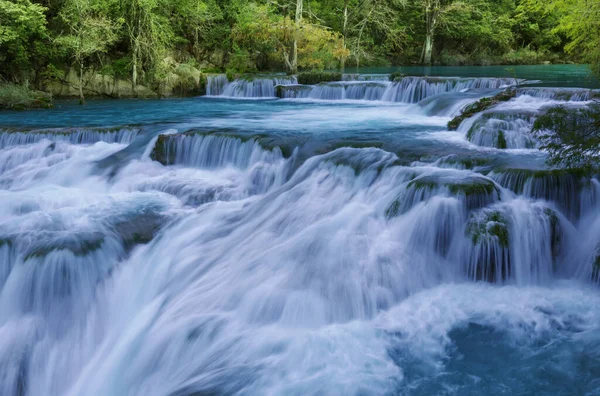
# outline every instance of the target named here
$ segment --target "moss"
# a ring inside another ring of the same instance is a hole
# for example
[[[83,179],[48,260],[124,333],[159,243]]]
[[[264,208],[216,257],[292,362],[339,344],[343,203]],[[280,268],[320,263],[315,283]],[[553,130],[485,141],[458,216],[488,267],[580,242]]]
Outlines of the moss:
[[[454,158],[442,161],[446,164],[455,164],[462,165],[466,169],[474,169],[472,168],[488,165],[490,161],[489,159],[481,158]]]
[[[400,198],[397,198],[389,205],[385,212],[385,216],[388,220],[392,218],[396,217],[400,214],[400,210],[401,206]]]
[[[417,179],[408,183],[407,188],[422,189],[432,189],[438,187],[438,183],[431,181],[421,179]]]
[[[451,193],[455,195],[463,194],[467,196],[488,194],[492,194],[496,190],[496,186],[491,182],[487,183],[467,183],[451,184],[447,185]]]
[[[496,147],[499,149],[506,149],[507,147],[507,143],[504,132],[501,130],[499,130],[498,133],[497,142]]]
[[[399,82],[406,76],[404,73],[400,72],[394,72],[390,74],[389,79],[390,81],[395,82]]]
[[[470,238],[474,246],[486,239],[491,237],[496,239],[502,248],[508,248],[510,241],[508,227],[508,221],[502,213],[498,211],[486,212],[482,219],[475,216],[472,216],[467,226],[466,233]]]
[[[511,88],[501,92],[495,96],[490,98],[483,98],[476,102],[468,106],[457,116],[449,122],[447,126],[449,130],[456,130],[464,120],[471,117],[476,114],[481,112],[501,102],[508,101],[515,97],[517,92],[515,88]]]
[[[490,195],[495,192],[499,194],[496,186],[492,181],[481,178],[479,178],[472,180],[439,180],[434,176],[426,176],[410,181],[407,186],[409,188],[422,189],[431,189],[442,186],[446,187],[454,195],[464,195],[468,197],[476,195]]]
[[[342,81],[343,76],[342,73],[334,72],[304,72],[298,74],[297,78],[298,84],[311,85],[315,85],[323,82]]]
[[[551,245],[552,255],[554,259],[558,258],[560,254],[561,246],[562,236],[559,219],[557,213],[553,210],[549,208],[545,208],[544,213],[547,217],[550,223],[551,241]]]
[[[43,257],[54,251],[69,250],[77,257],[85,256],[101,248],[104,242],[104,237],[99,237],[96,239],[86,240],[74,242],[69,242],[62,245],[37,247],[28,252],[24,258],[24,262],[32,258]]]
[[[6,246],[5,245],[9,247],[9,248],[12,247],[12,241],[10,239],[5,238],[1,239],[0,240],[0,247]]]
[[[164,165],[169,165],[167,158],[169,157],[166,150],[168,146],[168,140],[170,139],[169,135],[159,135],[150,156],[152,160],[159,162]]]

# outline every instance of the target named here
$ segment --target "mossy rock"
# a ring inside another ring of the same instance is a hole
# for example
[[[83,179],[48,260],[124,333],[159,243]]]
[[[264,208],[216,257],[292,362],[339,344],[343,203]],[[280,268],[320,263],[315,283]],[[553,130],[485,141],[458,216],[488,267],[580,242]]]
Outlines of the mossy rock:
[[[440,177],[436,175],[432,175],[428,176],[420,177],[410,182],[407,187],[409,188],[422,189],[430,189],[443,186],[447,188],[453,195],[457,195],[461,194],[467,196],[482,194],[489,195],[497,194],[498,199],[499,197],[499,190],[493,181],[480,177],[471,177],[463,179],[459,179]]]
[[[468,210],[474,210],[488,205],[495,202],[500,199],[500,192],[494,182],[481,176],[468,176],[458,178],[442,174],[440,175],[413,175],[413,179],[406,185],[406,195],[399,197],[388,206],[385,211],[386,218],[393,218],[411,208],[405,207],[404,203],[408,204],[427,200],[434,195],[445,195],[449,194],[453,196],[460,197]]]
[[[455,155],[453,155],[443,159],[439,161],[441,165],[447,164],[448,165],[459,165],[465,169],[471,169],[480,168],[491,164],[491,158],[472,157],[466,158],[461,158]]]
[[[333,72],[303,72],[298,74],[297,79],[299,84],[308,85],[315,85],[320,83],[327,82],[342,81],[343,77],[343,73]]]
[[[80,240],[71,240],[61,241],[57,243],[48,245],[35,246],[27,250],[24,256],[24,261],[34,258],[44,257],[54,251],[59,251],[64,250],[69,251],[78,257],[85,256],[101,248],[104,242],[104,236],[98,233]]]
[[[285,92],[289,92],[291,91],[297,93],[303,91],[309,90],[313,89],[309,86],[303,85],[277,85],[275,88],[275,93],[276,97],[281,98],[285,98]],[[294,97],[296,96],[291,96]]]
[[[158,137],[150,156],[151,159],[160,163],[166,166],[171,165],[170,161],[174,156],[174,149],[168,143],[172,135],[164,135],[160,134]],[[167,152],[167,148],[171,152]]]
[[[467,225],[466,234],[475,246],[490,238],[495,239],[502,248],[509,248],[510,238],[508,228],[508,221],[503,213],[499,211],[491,211],[489,212],[485,212],[481,218],[480,214],[473,214]]]
[[[515,97],[518,91],[514,88],[510,88],[505,90],[493,97],[487,98],[483,98],[476,102],[468,106],[457,116],[448,123],[447,128],[450,130],[457,130],[460,125],[464,120],[473,116],[478,113],[482,112],[499,103],[508,101]]]
[[[399,82],[407,75],[401,72],[394,72],[390,74],[389,79],[390,81],[395,82]]]

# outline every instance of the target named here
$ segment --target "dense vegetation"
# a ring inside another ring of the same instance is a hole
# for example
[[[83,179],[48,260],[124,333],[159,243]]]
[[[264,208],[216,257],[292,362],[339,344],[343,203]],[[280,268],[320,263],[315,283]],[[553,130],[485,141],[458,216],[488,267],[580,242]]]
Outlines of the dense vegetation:
[[[94,72],[130,81],[134,87],[138,84],[155,86],[172,78],[195,78],[198,71],[219,71],[242,72],[273,70],[289,71],[337,68],[372,65],[429,64],[511,64],[566,60],[600,64],[600,2],[587,0],[233,0],[0,0],[0,77],[8,82],[23,83],[27,81],[34,87],[41,87],[44,81],[63,78],[68,68],[83,80],[85,73]]]

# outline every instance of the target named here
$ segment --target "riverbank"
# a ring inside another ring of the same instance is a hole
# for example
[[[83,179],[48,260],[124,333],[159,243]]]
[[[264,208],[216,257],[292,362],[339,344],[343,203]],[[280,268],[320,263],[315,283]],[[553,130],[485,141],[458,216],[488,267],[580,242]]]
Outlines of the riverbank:
[[[469,78],[489,77],[508,78],[516,78],[544,86],[594,88],[600,88],[600,81],[592,75],[587,65],[521,65],[512,67],[498,66],[409,66],[382,68],[368,68],[325,71],[302,72],[293,77],[282,73],[205,73],[193,68],[178,68],[162,82],[150,86],[138,85],[134,88],[129,80],[119,79],[114,76],[91,73],[85,74],[83,80],[83,92],[86,99],[152,99],[209,95],[220,95],[226,87],[238,79],[239,83],[273,79],[272,84],[281,85],[299,84],[286,90],[302,90],[309,86],[353,80],[357,78],[398,82],[402,77],[411,76],[452,77],[461,76]],[[5,98],[0,98],[0,103],[8,103],[8,105],[0,105],[1,109],[15,109],[20,110],[28,108],[45,107],[52,103],[52,99],[75,99],[79,97],[79,78],[73,71],[67,71],[63,76],[50,79],[40,84],[40,92],[17,87],[13,85],[12,89],[0,90],[0,95],[4,92],[21,91],[21,97],[31,98],[27,101],[19,100],[17,106],[10,105],[15,102],[14,95],[9,95]],[[272,96],[285,97],[284,93],[280,88]],[[32,100],[36,96],[45,100]]]

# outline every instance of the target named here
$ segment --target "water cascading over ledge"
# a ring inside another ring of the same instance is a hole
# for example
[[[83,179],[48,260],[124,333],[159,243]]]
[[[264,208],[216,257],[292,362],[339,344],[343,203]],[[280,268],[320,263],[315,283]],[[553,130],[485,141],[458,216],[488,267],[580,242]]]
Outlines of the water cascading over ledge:
[[[600,369],[600,264],[600,212],[597,177],[583,173],[546,170],[539,150],[501,150],[469,144],[465,133],[448,131],[445,125],[458,103],[493,95],[495,87],[438,93],[415,105],[381,105],[376,101],[353,103],[195,99],[127,103],[137,112],[156,112],[129,146],[127,140],[19,138],[0,151],[0,395],[117,395],[148,396],[210,394],[432,394],[451,393],[592,394],[598,389],[595,373]],[[486,111],[498,119],[500,113],[537,111],[553,100],[519,95]],[[30,113],[37,125],[54,118],[55,113]],[[358,91],[362,82],[347,81]],[[364,81],[388,87],[387,81]]]
[[[321,83],[316,85],[299,85],[294,77],[268,76],[263,77],[257,76],[237,79],[229,83],[225,75],[208,76],[207,95],[236,98],[266,98],[277,97],[289,99],[342,100],[359,100],[410,103],[416,103],[428,97],[448,92],[459,92],[472,89],[498,89],[518,84],[523,81],[511,78],[455,78],[433,77],[404,77],[397,81],[392,82],[385,76],[349,75],[342,81]]]
[[[45,139],[52,141],[63,141],[75,144],[90,144],[98,142],[130,144],[140,132],[139,128],[133,127],[114,127],[112,128],[84,128],[46,129],[25,131],[16,129],[0,129],[0,149],[11,146],[31,144]]]

